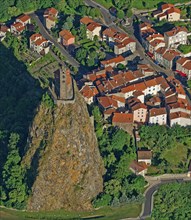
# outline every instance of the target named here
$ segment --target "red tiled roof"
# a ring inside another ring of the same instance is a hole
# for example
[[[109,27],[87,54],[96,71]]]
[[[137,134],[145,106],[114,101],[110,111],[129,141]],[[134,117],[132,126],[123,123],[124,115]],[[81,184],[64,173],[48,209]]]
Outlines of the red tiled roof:
[[[133,123],[133,114],[131,113],[114,113],[112,121],[114,123]]]
[[[168,36],[173,36],[182,31],[184,32],[188,32],[188,31],[186,27],[181,27],[177,26],[179,27],[175,27],[171,30],[164,33],[165,34]]]
[[[103,65],[106,65],[114,63],[117,63],[115,64],[125,61],[125,58],[122,56],[120,55],[114,58],[112,58],[108,60],[101,61],[102,66]]]
[[[191,114],[189,114],[184,112],[178,111],[180,112],[176,112],[170,113],[170,120],[180,118],[186,118],[191,119]]]
[[[80,19],[80,23],[82,23],[86,25],[88,25],[90,23],[94,22],[92,19],[86,16],[87,17],[84,17]]]
[[[4,25],[0,25],[0,32],[2,32],[6,33],[7,32],[9,28],[8,27]]]
[[[116,30],[112,28],[108,28],[104,30],[102,34],[109,37],[114,37],[115,34],[117,34],[117,30]]]
[[[168,105],[169,104],[176,103],[177,101],[177,95],[176,94],[171,96],[170,96],[165,99],[166,104]]]
[[[188,70],[191,70],[191,60],[190,60],[184,64],[183,67],[184,68]]]
[[[18,16],[20,17],[16,18],[23,22],[25,22],[31,19],[30,18],[28,15],[22,14],[24,15]]]
[[[168,50],[164,53],[163,58],[169,61],[171,61],[176,57],[180,55],[180,53],[174,50]]]
[[[116,113],[116,109],[112,108],[110,108],[104,111],[104,115],[110,115],[114,113],[115,111]]]
[[[92,22],[88,24],[87,27],[88,30],[91,31],[95,30],[97,27],[101,27],[101,25],[95,22]]]
[[[138,150],[137,152],[138,160],[141,159],[152,159],[152,151],[150,150]]]
[[[176,13],[181,14],[181,13],[180,9],[173,7],[169,9],[166,11],[166,14]]]
[[[190,60],[189,59],[185,57],[181,57],[175,62],[177,63],[181,65],[183,65],[186,61]]]
[[[30,37],[31,42],[32,41],[34,41],[38,38],[42,38],[42,35],[38,33],[36,33],[34,34]]]
[[[55,8],[51,7],[52,8],[47,8],[44,13],[44,15],[51,15],[57,17],[55,16],[59,13],[58,12]]]
[[[132,111],[135,111],[139,109],[147,109],[147,106],[145,104],[141,103],[137,103],[131,107]]]
[[[148,168],[148,167],[145,162],[139,162],[138,164],[138,162],[134,160],[130,165],[130,168],[136,172],[140,173],[142,171]]]
[[[123,103],[127,103],[126,102],[124,97],[122,97],[115,95],[110,96],[112,97],[112,99]]]
[[[153,117],[154,116],[166,114],[166,108],[153,108],[151,109],[150,110],[150,117]]]
[[[42,39],[38,39],[35,41],[35,45],[39,46],[42,45],[42,44],[47,42],[48,41],[44,38],[40,38]]]
[[[65,29],[66,30],[63,30],[59,32],[59,36],[61,36],[64,40],[68,40],[72,38],[72,39],[75,38],[70,31],[69,31]]]
[[[97,98],[100,105],[104,107],[102,108],[106,108],[104,109],[111,107],[119,108],[118,107],[117,101],[112,99],[113,98],[106,96],[102,96],[104,97],[99,97]]]
[[[172,4],[166,4],[168,3],[164,4],[161,6],[162,11],[163,10],[170,8],[175,6]]]
[[[91,86],[85,85],[80,91],[83,96],[87,98],[89,98],[93,97],[98,94],[98,91],[95,86]]]

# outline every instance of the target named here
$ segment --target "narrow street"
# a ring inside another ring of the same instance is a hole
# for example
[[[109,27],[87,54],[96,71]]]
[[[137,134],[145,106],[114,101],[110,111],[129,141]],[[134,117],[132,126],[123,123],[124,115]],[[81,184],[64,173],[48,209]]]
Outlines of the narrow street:
[[[54,44],[67,59],[68,63],[69,63],[73,66],[78,68],[80,65],[67,51],[64,47],[57,42],[57,40],[52,37],[48,32],[37,15],[35,13],[31,13],[29,14],[31,18],[33,18],[36,22],[40,30],[40,32],[43,36],[45,38]]]
[[[135,32],[138,30],[134,30],[133,23],[130,25],[126,27],[127,32],[126,31],[122,29],[114,23],[114,17],[110,14],[109,10],[108,10],[99,4],[91,0],[85,0],[85,3],[90,6],[99,8],[101,11],[106,25],[115,29],[121,32],[127,33],[128,32],[128,35],[133,38],[136,42],[137,46],[137,51],[140,56],[140,57],[144,59],[144,63],[150,64],[155,70],[155,71],[160,73],[164,73],[168,76],[173,76],[174,74],[174,73],[171,69],[167,70],[154,63],[152,59],[149,57],[145,55],[145,51],[144,49],[135,35]]]

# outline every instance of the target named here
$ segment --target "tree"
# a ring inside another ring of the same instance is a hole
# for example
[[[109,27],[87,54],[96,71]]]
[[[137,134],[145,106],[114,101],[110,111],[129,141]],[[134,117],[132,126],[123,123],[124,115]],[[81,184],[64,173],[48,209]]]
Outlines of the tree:
[[[187,83],[189,88],[191,89],[191,80],[188,80]]]
[[[9,140],[8,150],[9,148],[9,150],[6,162],[3,168],[3,187],[2,191],[3,195],[3,203],[9,207],[22,208],[23,208],[25,200],[26,200],[27,189],[26,185],[24,181],[24,175],[23,170],[20,164],[21,160],[17,146],[17,145],[19,141],[19,135],[15,133],[11,133]]]
[[[120,206],[120,203],[118,198],[117,197],[113,197],[115,198],[112,200],[111,206],[116,207]]]
[[[110,205],[112,199],[111,195],[107,194],[102,194],[102,195],[98,197],[98,198],[93,201],[93,204],[95,208],[102,207]]]
[[[118,10],[117,15],[117,16],[119,19],[123,19],[125,15],[124,11],[122,10]]]
[[[118,64],[117,67],[119,70],[124,70],[125,69],[125,65],[123,64]]]
[[[77,51],[75,56],[78,61],[80,62],[86,58],[87,54],[87,50],[83,48],[79,48]]]

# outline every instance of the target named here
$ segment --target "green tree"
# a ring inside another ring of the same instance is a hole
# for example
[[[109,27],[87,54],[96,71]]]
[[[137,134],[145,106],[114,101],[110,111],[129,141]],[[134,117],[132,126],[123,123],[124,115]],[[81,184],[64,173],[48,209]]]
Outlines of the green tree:
[[[118,10],[117,15],[117,16],[119,19],[123,19],[125,15],[124,11],[122,10]]]
[[[15,133],[11,133],[9,140],[8,150],[9,148],[9,150],[6,162],[3,168],[3,186],[2,190],[3,198],[3,204],[7,205],[8,207],[23,208],[27,195],[27,188],[24,179],[24,173],[22,168],[20,164],[21,160],[21,159],[17,145],[19,141],[19,135]]]

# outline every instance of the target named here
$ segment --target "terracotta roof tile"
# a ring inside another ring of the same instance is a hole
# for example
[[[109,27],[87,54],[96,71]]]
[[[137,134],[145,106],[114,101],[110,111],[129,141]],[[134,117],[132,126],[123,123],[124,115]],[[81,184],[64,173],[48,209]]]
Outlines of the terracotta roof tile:
[[[87,17],[84,17],[80,19],[80,23],[82,23],[86,25],[88,25],[90,23],[94,22],[92,19],[86,16]]]
[[[114,113],[112,121],[114,123],[133,123],[133,114],[131,113]]]
[[[166,108],[153,108],[151,109],[150,110],[150,117],[161,115],[167,114],[166,113]]]
[[[137,152],[138,160],[141,159],[152,159],[152,151],[150,150],[138,150]]]

